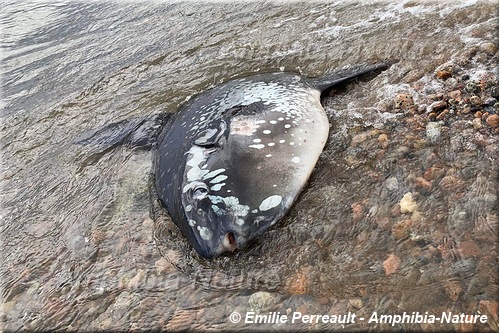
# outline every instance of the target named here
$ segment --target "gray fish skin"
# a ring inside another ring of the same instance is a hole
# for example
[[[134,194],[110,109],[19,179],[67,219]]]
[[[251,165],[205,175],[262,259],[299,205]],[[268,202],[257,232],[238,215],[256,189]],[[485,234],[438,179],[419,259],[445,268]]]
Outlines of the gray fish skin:
[[[322,78],[308,79],[295,74],[281,72],[255,75],[232,80],[197,95],[182,106],[171,121],[164,127],[159,137],[156,156],[155,187],[160,200],[167,209],[172,219],[200,256],[209,258],[244,247],[252,240],[272,226],[286,214],[305,185],[327,141],[329,128],[328,118],[320,102],[320,96],[322,91],[336,84],[367,73],[387,68],[387,63],[338,71]]]

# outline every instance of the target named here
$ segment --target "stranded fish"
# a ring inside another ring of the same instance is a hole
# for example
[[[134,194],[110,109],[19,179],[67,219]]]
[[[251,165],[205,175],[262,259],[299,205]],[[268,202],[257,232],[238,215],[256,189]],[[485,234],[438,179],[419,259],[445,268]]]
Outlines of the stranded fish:
[[[238,248],[242,248],[285,216],[303,188],[312,172],[328,138],[329,122],[320,100],[323,91],[337,84],[361,75],[389,67],[388,62],[336,71],[329,75],[318,78],[305,78],[299,75],[283,72],[259,74],[232,80],[210,89],[190,99],[161,128],[156,144],[154,180],[155,189],[160,201],[166,208],[173,221],[201,257],[211,258],[225,252],[231,252]],[[109,139],[115,143],[142,141],[150,135],[149,124],[135,120],[127,124],[128,132],[123,130],[124,126],[115,126],[114,134],[93,136],[94,142]],[[128,134],[139,129],[147,135]]]

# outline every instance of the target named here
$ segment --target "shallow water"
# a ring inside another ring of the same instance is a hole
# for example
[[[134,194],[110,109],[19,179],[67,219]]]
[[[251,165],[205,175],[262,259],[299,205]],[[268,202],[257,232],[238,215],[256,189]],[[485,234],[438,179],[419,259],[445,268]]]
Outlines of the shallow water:
[[[430,329],[498,329],[497,194],[498,166],[497,131],[471,126],[473,117],[436,123],[436,136],[411,116],[390,106],[397,94],[409,94],[419,106],[429,105],[428,96],[447,86],[433,74],[438,65],[467,58],[462,64],[464,74],[482,81],[497,67],[497,54],[471,50],[496,39],[497,2],[460,1],[440,4],[412,1],[397,3],[293,3],[282,5],[275,2],[228,3],[104,2],[14,2],[1,3],[2,44],[1,183],[2,194],[1,247],[2,256],[0,325],[9,331],[29,329],[208,329],[360,329],[383,328]],[[260,71],[289,70],[308,76],[318,76],[334,68],[385,59],[400,60],[380,75],[348,85],[324,101],[332,125],[329,142],[309,183],[288,216],[245,251],[208,261],[200,260],[166,215],[150,218],[149,177],[152,161],[151,152],[118,148],[96,155],[91,147],[72,145],[71,140],[86,130],[126,118],[175,111],[186,98],[233,77]],[[231,323],[229,316],[233,311],[290,314],[354,314],[368,318],[376,311],[380,314],[425,313],[486,314],[487,322],[475,326],[464,323],[407,323],[394,325],[363,321],[344,324],[273,323],[269,324]]]

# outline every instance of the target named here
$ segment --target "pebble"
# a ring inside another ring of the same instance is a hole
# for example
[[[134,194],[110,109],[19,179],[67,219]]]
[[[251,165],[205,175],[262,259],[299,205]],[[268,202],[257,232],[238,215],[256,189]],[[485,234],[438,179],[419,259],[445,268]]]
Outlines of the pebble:
[[[473,128],[477,130],[482,128],[482,122],[480,118],[474,118],[472,124],[473,122]]]
[[[447,191],[448,192],[455,193],[461,190],[464,185],[464,183],[461,179],[454,175],[448,175],[444,177],[443,177],[439,184],[441,188]]]
[[[487,54],[487,55],[491,55],[491,56],[495,54],[497,50],[497,48],[495,44],[491,42],[487,42],[480,45],[479,48],[480,51]]]
[[[480,90],[480,88],[478,84],[473,81],[471,81],[467,83],[464,88],[465,91],[471,93],[478,93]]]
[[[300,271],[299,271],[291,277],[289,281],[286,289],[289,294],[306,294],[308,289],[308,278],[304,272]]]
[[[408,237],[410,234],[412,222],[412,220],[408,219],[409,220],[404,220],[400,221],[393,225],[392,230],[392,234],[395,240],[399,240]]]
[[[471,112],[471,107],[465,107],[462,111],[461,109],[461,114],[467,114]]]
[[[482,101],[479,96],[473,95],[475,96],[470,97],[470,102],[475,105],[482,105]]]
[[[430,105],[430,109],[433,111],[438,111],[446,108],[447,106],[447,101],[443,100],[434,102]]]
[[[495,301],[485,300],[480,300],[479,304],[481,309],[485,310],[484,312],[488,313],[495,321],[499,321],[499,302]]]
[[[355,223],[361,221],[365,214],[365,209],[363,204],[358,202],[356,203],[351,204],[353,221]]]
[[[449,111],[450,110],[446,109],[444,110],[439,114],[436,117],[437,120],[443,120],[449,113]]]
[[[450,89],[456,89],[459,85],[459,84],[458,80],[452,77],[450,77],[445,81],[445,85]]]
[[[462,97],[462,94],[460,90],[456,90],[449,92],[449,97],[452,99],[456,100],[457,102],[461,101]]]
[[[411,192],[407,192],[403,197],[399,203],[401,213],[411,213],[417,210],[417,204],[416,202],[413,198],[413,196]]]
[[[385,270],[385,273],[387,276],[394,273],[400,266],[402,261],[401,260],[399,257],[393,254],[390,254],[387,259],[383,262],[383,266]]]
[[[492,98],[499,99],[499,85],[496,85],[491,88],[490,93]]]
[[[252,294],[249,298],[249,304],[252,310],[259,312],[264,309],[270,305],[274,302],[275,298],[273,295],[268,292],[263,291],[259,291],[257,292]]]
[[[446,68],[445,68],[437,70],[437,77],[444,80],[452,76],[452,69],[448,67]]]
[[[419,187],[423,188],[427,190],[430,190],[432,187],[432,183],[425,179],[426,178],[421,177],[417,177],[415,180],[415,185]]]
[[[385,182],[386,187],[390,190],[392,191],[397,189],[399,185],[398,181],[396,177],[389,177]]]
[[[402,94],[404,93],[400,94],[397,94],[395,98],[394,99],[395,108],[404,110],[408,110],[410,107],[414,105],[414,102],[412,96],[408,94]]]
[[[445,174],[445,169],[433,166],[426,170],[423,176],[426,180],[430,181],[439,178]]]
[[[478,244],[473,241],[463,241],[458,243],[458,250],[460,254],[463,259],[467,258],[476,257],[481,255],[481,250]]]
[[[381,134],[380,134],[378,138],[378,142],[379,146],[383,149],[386,149],[388,147],[389,143],[388,137],[387,134],[383,134],[385,133]]]
[[[426,126],[426,135],[430,141],[434,143],[440,140],[441,134],[441,124],[438,122],[429,122]]]
[[[486,122],[490,127],[495,128],[499,127],[499,115],[495,114],[491,114],[493,115],[489,115],[486,119]]]
[[[137,289],[140,285],[142,281],[145,276],[145,272],[143,269],[139,269],[136,275],[131,279],[130,280],[127,286],[129,290],[130,289]]]
[[[155,262],[156,272],[159,275],[172,271],[175,271],[175,267],[166,259],[165,258],[161,258]]]
[[[443,282],[443,286],[446,293],[449,298],[450,299],[454,302],[456,302],[462,292],[462,288],[460,282],[457,280],[452,279],[444,281]]]

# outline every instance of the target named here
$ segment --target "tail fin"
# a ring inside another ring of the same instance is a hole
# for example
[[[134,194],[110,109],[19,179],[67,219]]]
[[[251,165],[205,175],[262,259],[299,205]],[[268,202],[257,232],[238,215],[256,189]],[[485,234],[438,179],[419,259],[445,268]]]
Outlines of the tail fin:
[[[371,65],[360,65],[347,68],[339,69],[331,73],[321,77],[308,79],[311,85],[321,91],[323,91],[335,85],[352,79],[372,72],[384,70],[390,67],[390,66],[397,61],[390,60]]]

